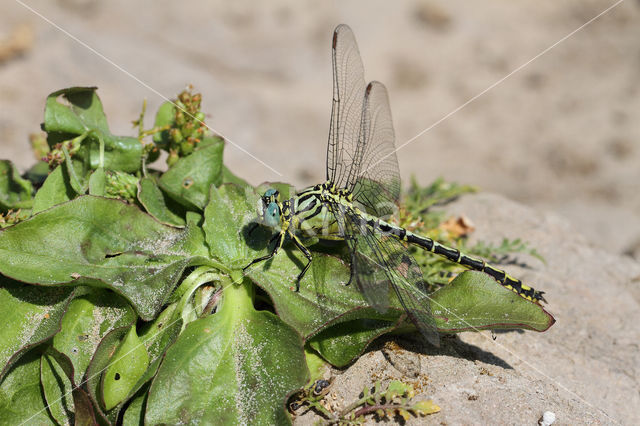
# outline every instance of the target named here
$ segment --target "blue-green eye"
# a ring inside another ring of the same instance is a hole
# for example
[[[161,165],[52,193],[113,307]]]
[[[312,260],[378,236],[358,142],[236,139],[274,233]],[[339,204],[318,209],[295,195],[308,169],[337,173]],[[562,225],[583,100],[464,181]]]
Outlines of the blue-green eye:
[[[271,197],[275,196],[278,192],[276,189],[269,189],[264,193],[264,197]]]
[[[277,203],[271,202],[267,207],[264,213],[264,224],[270,227],[275,227],[279,225],[280,219],[280,209]]]

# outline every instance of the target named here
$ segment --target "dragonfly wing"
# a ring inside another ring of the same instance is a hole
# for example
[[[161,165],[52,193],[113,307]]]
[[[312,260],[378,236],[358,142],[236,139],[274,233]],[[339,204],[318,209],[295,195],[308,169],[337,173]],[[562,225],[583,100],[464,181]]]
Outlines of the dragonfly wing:
[[[358,221],[353,219],[348,211],[348,208],[340,204],[332,204],[331,209],[337,221],[340,232],[343,236],[349,248],[351,259],[352,276],[360,290],[369,304],[380,313],[384,312],[388,309],[389,303],[389,295],[390,287],[388,274],[384,269],[384,265],[377,261],[377,257],[371,254],[371,249],[365,236],[361,234],[361,230]]]
[[[333,80],[333,100],[331,120],[327,152],[327,180],[331,180],[338,187],[346,187],[347,180],[351,170],[355,164],[356,151],[360,131],[365,87],[364,70],[354,34],[348,26],[343,24],[338,26],[334,32],[332,46]]]
[[[388,217],[394,213],[399,199],[401,186],[399,169],[395,146],[395,137],[390,107],[386,88],[382,83],[374,81],[367,86],[364,100],[359,143],[356,151],[357,155],[354,167],[351,169],[347,188],[351,190],[355,200],[364,205],[368,212],[379,217]]]
[[[395,293],[408,316],[429,343],[439,347],[439,335],[430,309],[429,296],[424,287],[421,269],[403,244],[396,238],[368,225],[365,220],[345,206],[335,203],[332,208],[340,226],[343,230],[351,252],[353,273],[358,287],[369,304],[379,311],[384,311],[388,307],[390,290]]]

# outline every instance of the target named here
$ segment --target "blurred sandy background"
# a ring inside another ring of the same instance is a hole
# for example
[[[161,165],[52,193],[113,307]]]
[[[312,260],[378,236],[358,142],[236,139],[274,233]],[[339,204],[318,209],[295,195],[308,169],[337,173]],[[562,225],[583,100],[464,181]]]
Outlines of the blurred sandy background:
[[[397,153],[405,183],[413,173],[424,185],[439,176],[503,194],[538,209],[558,212],[571,220],[591,241],[615,252],[640,257],[640,1],[626,0],[453,115],[444,117],[615,3],[611,1],[413,1],[284,2],[216,1],[110,1],[84,0],[24,1],[30,7],[113,62],[114,66],[14,0],[3,0],[0,21],[0,158],[12,158],[24,171],[33,161],[26,137],[39,128],[46,94],[71,85],[97,85],[114,133],[134,135],[130,122],[138,116],[143,98],[149,99],[147,128],[163,96],[172,98],[190,82],[203,94],[207,123],[230,140],[225,153],[227,165],[254,184],[281,179],[300,187],[322,181],[331,102],[331,33],[339,22],[351,25],[359,42],[368,80],[384,81],[389,90],[399,146],[426,129],[433,127]],[[271,170],[245,153],[243,149],[265,163]]]

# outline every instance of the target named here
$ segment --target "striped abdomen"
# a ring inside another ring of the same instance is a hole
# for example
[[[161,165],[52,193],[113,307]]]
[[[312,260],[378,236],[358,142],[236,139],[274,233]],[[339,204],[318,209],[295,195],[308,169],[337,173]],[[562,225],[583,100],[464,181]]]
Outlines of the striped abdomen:
[[[456,249],[444,246],[433,240],[405,231],[404,240],[412,244],[416,244],[424,249],[444,257],[451,261],[455,262],[470,269],[486,273],[491,276],[502,285],[528,300],[535,302],[542,300],[544,301],[543,292],[534,290],[534,289],[524,284],[519,280],[510,276],[504,271],[496,268],[488,264],[483,260],[467,256]]]

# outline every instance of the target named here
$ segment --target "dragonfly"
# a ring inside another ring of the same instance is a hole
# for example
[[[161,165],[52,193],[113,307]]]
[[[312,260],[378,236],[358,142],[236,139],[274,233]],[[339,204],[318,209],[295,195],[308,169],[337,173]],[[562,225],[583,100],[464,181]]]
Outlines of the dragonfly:
[[[272,239],[273,249],[266,255],[255,259],[243,269],[272,258],[281,250],[286,241],[292,241],[308,260],[296,279],[296,292],[313,259],[311,252],[303,243],[304,236],[315,236],[321,239],[344,240],[349,249],[351,264],[350,284],[354,280],[368,304],[381,313],[387,310],[391,288],[407,315],[428,342],[439,347],[439,335],[431,309],[421,270],[406,245],[415,245],[467,268],[483,272],[493,277],[501,285],[536,304],[544,301],[543,292],[537,291],[483,260],[469,256],[429,238],[415,234],[384,219],[392,215],[399,201],[401,184],[395,145],[395,137],[387,90],[382,83],[375,81],[365,84],[364,69],[354,34],[347,25],[341,24],[334,30],[332,43],[333,85],[333,100],[326,160],[326,182],[302,190],[288,199],[281,200],[279,191],[272,188],[266,191],[258,203],[261,224],[279,230]]]

